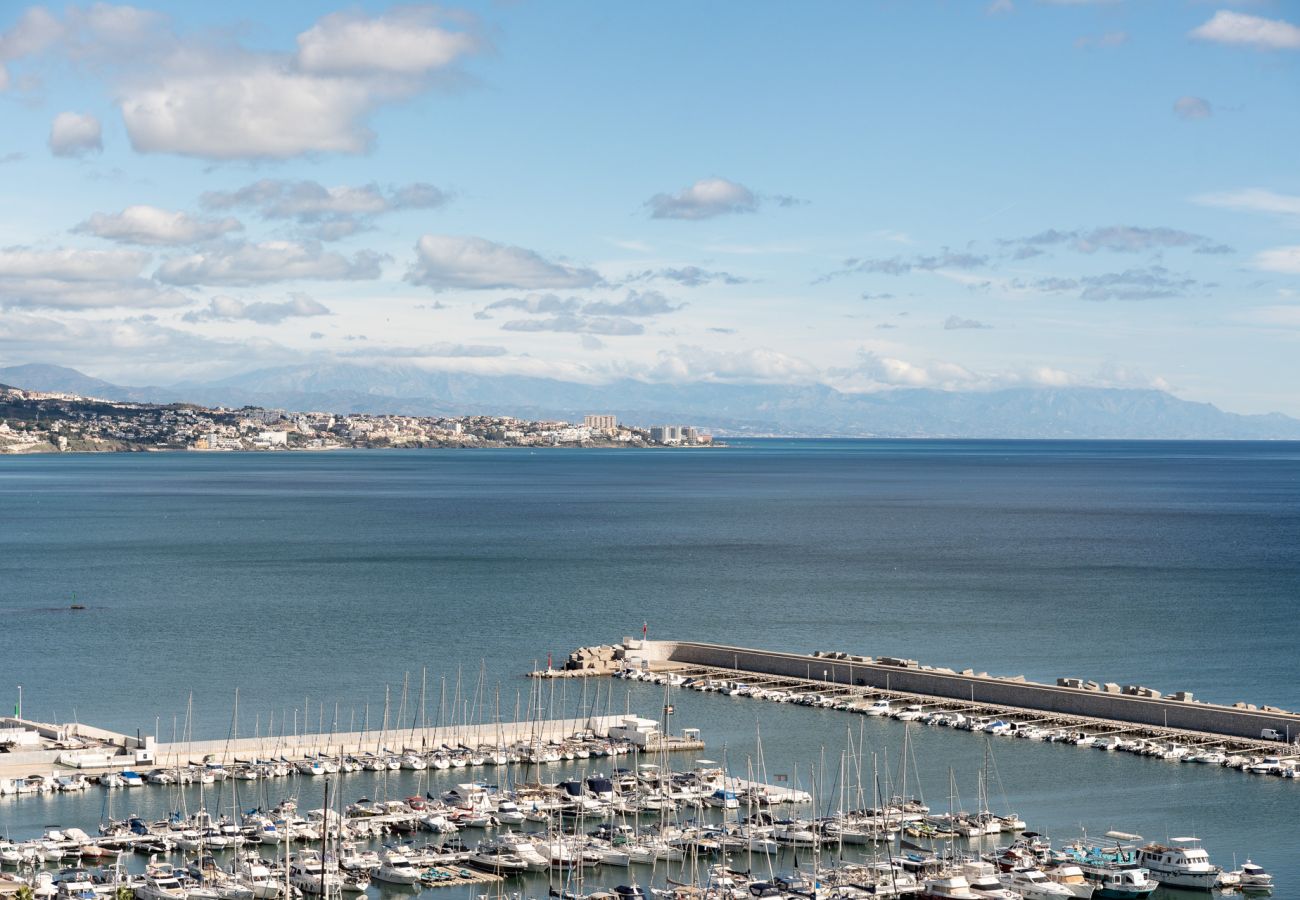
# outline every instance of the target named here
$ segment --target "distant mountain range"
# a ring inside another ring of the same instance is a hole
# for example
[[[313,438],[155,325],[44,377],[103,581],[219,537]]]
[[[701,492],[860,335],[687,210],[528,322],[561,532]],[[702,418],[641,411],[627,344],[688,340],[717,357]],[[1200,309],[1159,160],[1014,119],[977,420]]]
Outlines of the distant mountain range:
[[[1211,404],[1186,401],[1160,391],[1106,388],[1014,388],[985,392],[954,392],[924,389],[901,389],[871,394],[846,394],[823,385],[656,384],[624,379],[596,386],[543,378],[426,371],[417,367],[320,364],[261,369],[211,382],[185,382],[168,386],[131,387],[116,385],[58,365],[27,364],[0,369],[0,383],[33,390],[65,392],[108,399],[155,403],[189,402],[207,406],[257,406],[295,410],[441,415],[496,414],[525,418],[579,420],[584,413],[612,413],[631,424],[689,423],[722,435],[865,436],[885,437],[1167,439],[1300,439],[1300,420],[1279,414],[1241,415],[1222,411]]]

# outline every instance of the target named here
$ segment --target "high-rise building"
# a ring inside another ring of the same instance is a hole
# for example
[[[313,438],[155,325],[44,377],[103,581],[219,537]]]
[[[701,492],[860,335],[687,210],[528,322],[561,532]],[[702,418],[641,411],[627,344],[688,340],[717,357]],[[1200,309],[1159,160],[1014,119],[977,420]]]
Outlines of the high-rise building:
[[[617,428],[617,419],[615,415],[598,414],[584,416],[584,426],[593,430],[613,430]]]

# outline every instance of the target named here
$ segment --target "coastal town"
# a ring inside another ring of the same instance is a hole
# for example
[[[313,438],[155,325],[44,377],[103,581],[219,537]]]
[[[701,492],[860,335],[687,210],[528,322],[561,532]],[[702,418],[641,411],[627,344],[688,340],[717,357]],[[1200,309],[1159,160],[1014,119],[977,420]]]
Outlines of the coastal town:
[[[509,416],[482,415],[439,417],[310,411],[303,412],[247,407],[237,409],[209,408],[188,404],[154,404],[118,402],[63,393],[39,392],[0,385],[0,453],[117,452],[178,450],[199,451],[273,451],[375,448],[600,447],[716,447],[712,437],[689,425],[655,425],[643,427],[622,424],[612,414],[586,414],[580,422],[527,420]]]

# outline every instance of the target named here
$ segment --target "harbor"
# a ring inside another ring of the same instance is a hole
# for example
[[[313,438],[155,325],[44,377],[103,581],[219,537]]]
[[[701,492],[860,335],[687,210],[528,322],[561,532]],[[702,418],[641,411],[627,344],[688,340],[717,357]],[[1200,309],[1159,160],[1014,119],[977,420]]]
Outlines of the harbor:
[[[1167,760],[1205,763],[1289,779],[1300,779],[1300,716],[1284,710],[1241,703],[1231,707],[1199,702],[1184,692],[1169,699],[1143,686],[1100,685],[1062,677],[1057,685],[1036,684],[1019,678],[923,666],[914,660],[866,657],[833,650],[805,655],[701,643],[624,638],[622,644],[575,649],[563,667],[531,672],[533,678],[609,676],[780,703],[793,703],[1019,738],[1138,753]]]
[[[152,736],[136,737],[80,723],[57,725],[10,717],[0,718],[0,734],[8,736],[10,751],[0,755],[0,795],[78,790],[93,781],[118,787],[128,775],[157,784],[189,782],[215,772],[248,781],[291,774],[322,775],[336,772],[475,768],[525,764],[549,764],[561,761],[623,754],[696,751],[705,748],[698,729],[686,728],[676,735],[662,732],[656,719],[625,714],[463,726],[297,734],[269,734],[253,737],[159,743]]]

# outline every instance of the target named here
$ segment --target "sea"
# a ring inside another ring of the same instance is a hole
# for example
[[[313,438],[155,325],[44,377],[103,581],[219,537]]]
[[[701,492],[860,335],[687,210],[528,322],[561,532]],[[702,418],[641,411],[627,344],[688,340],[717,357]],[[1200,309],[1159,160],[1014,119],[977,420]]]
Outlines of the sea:
[[[636,636],[710,641],[801,652],[824,650],[909,657],[927,664],[1052,681],[1060,675],[1193,692],[1198,699],[1300,708],[1300,442],[750,440],[720,448],[639,450],[523,449],[55,455],[0,457],[0,708],[22,700],[25,718],[86,723],[171,740],[188,729],[196,739],[253,734],[294,717],[328,730],[378,723],[385,701],[426,683],[429,719],[470,698],[492,696],[506,719],[528,703],[527,671],[561,661],[573,648]],[[1016,810],[1035,830],[1063,840],[1118,829],[1156,839],[1194,833],[1226,869],[1248,857],[1277,873],[1280,897],[1300,897],[1299,782],[1200,766],[912,726],[912,779],[935,809],[946,809],[953,791],[971,808],[979,772],[996,767],[993,807]],[[674,725],[701,727],[710,755],[742,773],[761,749],[766,767],[831,796],[848,741],[892,771],[901,764],[903,724],[681,690]],[[95,789],[77,797],[0,798],[0,835],[29,838],[50,824],[96,826],[105,798]],[[600,700],[654,716],[664,703],[660,688],[602,680],[563,683],[548,711],[575,715]],[[130,794],[131,812],[166,812],[174,792],[149,787]],[[342,781],[345,794],[375,796],[378,776],[359,773]]]

